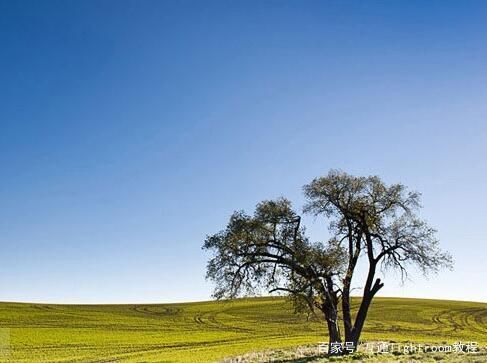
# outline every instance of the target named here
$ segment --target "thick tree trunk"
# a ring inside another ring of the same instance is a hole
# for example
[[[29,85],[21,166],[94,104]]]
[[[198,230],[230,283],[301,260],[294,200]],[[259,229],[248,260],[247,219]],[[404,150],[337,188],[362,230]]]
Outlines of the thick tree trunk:
[[[338,324],[335,322],[331,321],[327,321],[329,334],[329,339],[330,347],[332,343],[341,343],[341,336],[340,332],[338,328]]]
[[[341,345],[342,341],[339,326],[338,316],[336,306],[328,306],[323,306],[323,312],[325,316],[327,323],[329,337],[328,354],[331,355],[339,355],[343,354],[340,348],[337,352],[333,348],[337,343]]]
[[[349,338],[355,348],[357,348],[360,337],[366,318],[370,304],[373,296],[367,295],[369,296],[364,295],[363,299],[356,317],[354,326],[351,333],[350,338]]]
[[[373,256],[369,256],[370,265],[366,282],[364,289],[363,297],[357,313],[353,327],[351,327],[349,285],[345,279],[344,288],[342,296],[342,312],[344,321],[345,333],[345,341],[348,345],[348,349],[344,349],[345,354],[350,353],[357,350],[360,337],[367,315],[372,300],[375,295],[383,286],[380,279],[374,281],[376,269],[376,262],[373,258]]]
[[[352,327],[351,309],[350,298],[349,285],[345,285],[343,290],[342,297],[342,310],[344,329],[344,338],[345,342],[351,341],[353,326]]]
[[[383,286],[380,279],[377,279],[371,289],[365,292],[355,320],[355,323],[350,336],[350,341],[353,342],[353,348],[357,349],[360,337],[368,312],[372,300],[375,295]]]

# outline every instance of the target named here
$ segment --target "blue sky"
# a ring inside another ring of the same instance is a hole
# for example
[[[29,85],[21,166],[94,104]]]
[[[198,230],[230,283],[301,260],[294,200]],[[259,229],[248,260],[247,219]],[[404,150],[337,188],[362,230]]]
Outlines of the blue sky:
[[[388,182],[401,182],[423,193],[424,215],[439,231],[443,247],[455,255],[455,270],[425,279],[412,273],[413,281],[401,286],[396,275],[388,274],[382,295],[442,298],[487,301],[485,286],[487,243],[483,229],[487,215],[487,65],[487,3],[479,1],[354,1],[193,1],[0,1],[0,244],[0,300],[60,302],[165,302],[209,299],[212,287],[204,278],[207,256],[200,248],[205,235],[222,229],[233,209],[251,210],[259,200],[287,195],[299,209],[302,205],[301,186],[334,167],[358,175],[378,174]],[[326,237],[325,227],[312,219],[308,221],[314,239]]]

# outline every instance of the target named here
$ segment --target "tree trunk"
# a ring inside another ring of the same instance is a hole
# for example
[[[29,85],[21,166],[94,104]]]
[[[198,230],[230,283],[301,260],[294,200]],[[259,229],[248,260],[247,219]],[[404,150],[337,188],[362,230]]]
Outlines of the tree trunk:
[[[356,317],[354,326],[350,337],[350,341],[353,342],[353,348],[357,349],[360,337],[367,315],[369,308],[373,298],[378,291],[384,286],[380,279],[376,279],[375,283],[369,291],[364,292],[363,298]]]
[[[370,304],[373,297],[365,295],[364,294],[363,299],[356,317],[355,322],[350,338],[349,338],[355,348],[357,348],[360,337],[366,318]]]
[[[342,296],[342,310],[344,329],[344,336],[345,342],[351,341],[353,327],[352,325],[351,310],[349,286],[348,284],[344,286]]]
[[[342,343],[340,330],[339,327],[338,316],[336,307],[330,306],[326,306],[323,310],[327,324],[329,336],[328,355],[332,355],[334,356],[344,354],[342,349],[335,351],[332,347]]]

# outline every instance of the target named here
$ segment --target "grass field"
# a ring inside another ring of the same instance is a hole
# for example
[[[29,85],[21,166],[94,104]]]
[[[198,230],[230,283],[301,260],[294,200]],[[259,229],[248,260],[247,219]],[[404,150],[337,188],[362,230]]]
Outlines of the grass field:
[[[322,322],[293,314],[291,306],[282,298],[259,298],[255,299],[243,299],[231,302],[209,302],[151,305],[59,305],[8,303],[0,303],[0,327],[1,361],[22,362],[98,362],[130,361],[139,362],[209,362],[246,352],[316,343],[326,340],[325,327]],[[364,340],[383,340],[425,342],[477,341],[481,346],[487,344],[487,304],[467,302],[389,298],[377,298],[371,309],[363,336]]]

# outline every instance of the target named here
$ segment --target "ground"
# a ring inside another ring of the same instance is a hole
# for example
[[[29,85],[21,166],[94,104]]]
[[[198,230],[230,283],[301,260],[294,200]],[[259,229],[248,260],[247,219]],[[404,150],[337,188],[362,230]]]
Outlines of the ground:
[[[117,361],[144,362],[211,362],[252,352],[308,345],[316,345],[326,340],[326,329],[321,319],[309,319],[304,315],[295,315],[291,306],[284,298],[257,298],[232,301],[150,305],[61,305],[0,303],[0,361],[17,362],[113,362]],[[481,346],[487,345],[487,303],[391,298],[377,298],[372,306],[363,336],[363,340],[378,341],[449,343],[475,341]]]
[[[420,352],[411,353],[397,350],[393,352],[368,352],[363,350],[353,354],[340,357],[327,357],[312,345],[307,345],[291,348],[285,348],[246,353],[246,354],[227,358],[221,361],[221,363],[258,363],[262,362],[301,363],[327,363],[331,362],[344,363],[356,362],[373,363],[417,363],[437,362],[452,363],[476,363],[487,362],[487,349],[484,347],[479,347],[475,353],[457,352],[442,353]]]

